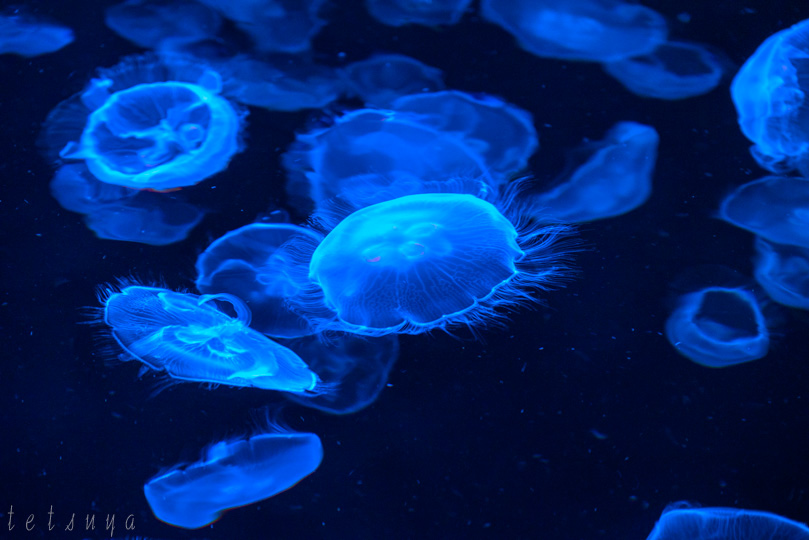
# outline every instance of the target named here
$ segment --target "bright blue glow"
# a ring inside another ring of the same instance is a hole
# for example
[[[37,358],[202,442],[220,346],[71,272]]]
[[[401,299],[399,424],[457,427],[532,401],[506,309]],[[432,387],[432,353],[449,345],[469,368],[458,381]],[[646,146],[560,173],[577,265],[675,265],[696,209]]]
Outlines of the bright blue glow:
[[[441,70],[426,65],[415,59],[406,56],[394,54],[377,54],[365,60],[350,64],[344,70],[350,95],[358,95],[368,106],[387,107],[397,98],[405,95],[436,91],[444,89],[443,76]]]
[[[243,300],[252,312],[251,328],[274,337],[292,338],[308,335],[314,331],[303,317],[289,310],[286,305],[287,299],[298,294],[302,286],[291,279],[287,266],[290,262],[284,251],[277,249],[295,235],[308,236],[318,243],[323,237],[312,230],[288,224],[271,224],[255,223],[230,232],[213,242],[198,258],[196,266],[198,274],[196,285],[200,292],[207,294],[229,293]]]
[[[193,42],[216,36],[221,24],[221,18],[217,12],[192,0],[128,0],[120,4],[109,7],[105,12],[105,23],[109,28],[122,37],[144,48],[158,48],[168,40],[175,42]]]
[[[774,301],[787,306],[809,310],[809,248],[772,243],[757,236],[755,244],[757,255],[754,262],[754,274],[757,281]]]
[[[680,297],[677,307],[667,320],[665,328],[666,337],[679,353],[696,363],[708,367],[720,368],[759,359],[767,355],[769,344],[769,334],[764,317],[755,294],[745,289],[712,286]]]
[[[224,294],[200,296],[144,286],[127,286],[119,292],[107,291],[104,301],[104,322],[112,329],[112,335],[125,352],[155,370],[165,371],[172,379],[297,392],[314,391],[318,385],[318,378],[295,353],[248,327],[250,312],[243,303],[231,295]],[[216,307],[216,301],[223,301],[232,305],[238,316],[231,317]]]
[[[73,42],[74,38],[72,30],[60,25],[46,22],[24,15],[0,15],[0,54],[15,54],[25,57],[33,57],[54,52],[59,50]]]
[[[322,461],[323,451],[321,442],[317,435],[310,433],[281,432],[256,435],[247,439],[225,440],[211,445],[200,461],[186,465],[179,465],[150,479],[144,486],[144,493],[155,517],[168,524],[189,529],[204,527],[218,519],[223,511],[263,500],[289,489],[316,470]]]
[[[390,26],[400,26],[408,24],[417,24],[429,26],[442,25],[452,25],[457,23],[472,1],[469,0],[366,0],[366,6],[371,15],[379,21]]]
[[[647,539],[648,540],[805,540],[809,539],[809,529],[805,525],[775,514],[763,511],[716,507],[702,508],[690,508],[687,503],[676,503],[666,508]]]
[[[809,132],[805,99],[807,70],[808,66],[806,60],[808,53],[809,21],[804,21],[768,37],[737,73],[731,85],[731,95],[737,111],[740,128],[746,137],[755,144],[750,151],[761,166],[773,172],[781,173],[799,166],[805,175],[809,169],[805,162],[809,148]]]
[[[488,171],[500,176],[509,176],[526,168],[529,158],[538,149],[538,139],[531,114],[499,98],[483,94],[472,95],[458,91],[444,91],[404,96],[393,102],[392,110],[422,115],[422,123],[442,132],[454,134],[462,139],[466,147],[474,149],[483,159]]]
[[[722,58],[701,44],[671,41],[660,45],[652,52],[642,56],[629,58],[603,64],[605,71],[619,81],[630,91],[638,96],[669,100],[679,100],[704,94],[715,88],[721,81],[726,63]]]
[[[285,345],[297,353],[303,359],[325,384],[336,388],[333,392],[316,395],[296,394],[288,394],[288,398],[298,404],[334,414],[351,414],[363,409],[375,401],[387,383],[389,373],[399,355],[398,335],[390,335],[377,338],[361,337],[344,334],[325,341],[314,336],[284,342]]]
[[[603,140],[584,145],[577,153],[578,158],[584,162],[567,177],[563,176],[557,188],[533,197],[534,206],[542,215],[570,222],[581,222],[607,218],[624,214],[642,205],[651,194],[652,178],[656,161],[659,136],[654,128],[632,122],[618,122],[607,134]]]
[[[801,178],[769,176],[740,186],[722,201],[719,212],[722,219],[736,226],[750,231],[772,242],[805,247],[809,247],[809,180]]]
[[[556,0],[481,0],[481,14],[487,20],[502,27],[514,36],[522,48],[540,57],[599,62],[608,62],[649,53],[666,40],[667,26],[664,18],[650,8],[621,0],[567,0],[563,2]]]

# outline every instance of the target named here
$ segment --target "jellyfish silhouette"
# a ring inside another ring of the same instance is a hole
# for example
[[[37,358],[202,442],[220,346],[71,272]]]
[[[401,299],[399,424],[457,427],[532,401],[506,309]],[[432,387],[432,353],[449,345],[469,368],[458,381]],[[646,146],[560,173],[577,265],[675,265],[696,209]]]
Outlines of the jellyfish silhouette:
[[[335,330],[372,336],[400,333],[416,334],[460,324],[475,327],[498,318],[494,308],[538,300],[534,293],[555,284],[564,272],[565,253],[559,241],[569,229],[554,222],[538,222],[528,225],[521,219],[513,191],[504,198],[489,194],[492,202],[468,193],[425,192],[402,196],[361,208],[339,220],[339,207],[318,213],[313,221],[331,229],[320,244],[299,242],[295,251],[301,257],[309,257],[308,274],[311,286],[289,301],[318,330]],[[448,183],[435,183],[445,189]]]
[[[754,261],[754,275],[757,281],[774,301],[787,306],[802,309],[809,309],[809,247],[792,246],[770,242],[761,237],[757,237],[755,243],[757,255]]]
[[[402,26],[408,24],[419,24],[429,26],[456,24],[470,4],[472,0],[431,0],[427,2],[408,0],[366,0],[366,6],[371,15],[382,23],[392,26]]]
[[[403,55],[393,54],[377,54],[367,59],[350,64],[343,70],[349,95],[355,95],[362,99],[366,105],[380,107],[389,107],[395,99],[405,95],[437,91],[444,89],[442,70],[425,65],[417,60]]]
[[[254,503],[278,494],[294,486],[317,469],[322,460],[323,450],[319,437],[312,433],[297,433],[286,430],[260,434],[244,439],[224,440],[211,445],[204,452],[201,460],[194,463],[176,466],[150,479],[144,486],[144,494],[155,517],[168,524],[189,529],[204,527],[218,519],[225,510]]]
[[[136,359],[157,371],[163,371],[171,378],[180,381],[192,381],[295,392],[319,392],[322,388],[317,377],[295,353],[248,327],[250,314],[246,306],[234,296],[225,294],[200,296],[151,287],[132,285],[122,288],[119,293],[112,287],[104,291],[101,298],[104,305],[103,320],[111,329],[114,338],[123,350],[122,360]],[[236,311],[237,317],[232,317],[216,306],[217,302],[224,302]]]
[[[0,14],[0,54],[16,54],[28,58],[50,53],[57,51],[73,42],[74,36],[71,29],[59,24],[48,22],[37,17],[30,16],[24,13],[16,13],[14,14]]]
[[[215,36],[221,24],[221,18],[215,10],[191,0],[171,0],[167,2],[159,0],[129,0],[110,7],[105,11],[105,21],[107,26],[120,36],[144,48],[157,48],[163,46],[166,41],[181,42],[194,42]]]
[[[682,501],[668,506],[663,512],[647,540],[759,540],[763,539],[776,540],[809,540],[809,528],[805,525],[775,514],[763,511],[716,507],[698,508]]]

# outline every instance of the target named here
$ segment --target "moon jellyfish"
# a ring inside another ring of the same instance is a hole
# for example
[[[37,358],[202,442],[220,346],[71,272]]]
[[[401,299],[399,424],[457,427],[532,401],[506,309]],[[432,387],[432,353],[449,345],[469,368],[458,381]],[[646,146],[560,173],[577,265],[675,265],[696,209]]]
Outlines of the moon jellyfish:
[[[655,128],[632,122],[618,122],[607,134],[604,140],[586,144],[573,154],[569,167],[573,172],[562,176],[557,187],[533,197],[533,206],[544,215],[564,221],[581,222],[608,218],[624,214],[642,205],[651,193],[651,183],[656,161],[659,138]],[[582,163],[576,167],[575,161]]]
[[[803,178],[770,176],[740,186],[723,200],[720,206],[719,214],[722,219],[736,226],[752,232],[772,242],[805,247],[809,247],[809,181]]]
[[[103,320],[111,329],[114,338],[124,351],[121,360],[137,359],[153,370],[166,372],[171,379],[294,392],[319,391],[319,379],[296,354],[249,327],[250,313],[246,306],[234,296],[225,294],[200,296],[158,288],[141,286],[126,286],[119,293],[108,289],[101,298],[105,305]],[[237,317],[232,317],[217,307],[217,302],[227,303],[236,311]]]
[[[670,100],[684,99],[704,94],[712,90],[720,83],[729,62],[702,44],[671,41],[660,45],[653,51],[645,55],[628,58],[602,64],[605,71],[620,82],[631,92],[642,97]]]
[[[761,166],[772,172],[781,173],[799,167],[806,175],[809,171],[806,159],[809,148],[809,121],[806,104],[806,79],[809,67],[806,61],[808,55],[809,19],[768,37],[744,64],[735,77],[731,85],[731,95],[737,111],[740,128],[744,134],[754,145],[751,149],[752,155]]]
[[[652,9],[622,0],[570,0],[563,2],[552,0],[481,0],[481,15],[487,20],[502,27],[516,38],[521,47],[534,55],[550,58],[599,62],[608,62],[649,53],[666,40],[668,30],[665,19]]]
[[[391,335],[374,338],[344,334],[325,341],[316,336],[310,336],[298,339],[285,341],[284,345],[294,351],[301,357],[326,385],[331,385],[336,389],[332,392],[317,395],[287,394],[288,399],[302,405],[333,414],[348,414],[357,412],[373,403],[386,385],[390,371],[399,355],[398,335]]]
[[[716,507],[699,508],[691,506],[687,503],[679,502],[668,506],[663,512],[647,540],[759,540],[763,539],[774,540],[809,540],[809,528],[805,525],[778,515],[763,511]]]
[[[318,243],[323,236],[312,230],[288,224],[274,224],[254,223],[230,232],[216,240],[199,256],[196,266],[198,274],[196,285],[200,292],[207,294],[222,293],[232,294],[245,302],[252,312],[251,327],[269,336],[289,338],[304,336],[314,332],[305,319],[287,308],[287,300],[297,294],[303,286],[292,279],[287,267],[290,261],[286,253],[278,248],[295,235],[305,235]]]
[[[192,0],[129,0],[106,9],[105,16],[106,25],[120,36],[144,48],[156,48],[162,46],[167,40],[185,42],[194,42],[215,36],[221,24],[221,18],[217,12]]]
[[[73,42],[74,36],[71,29],[58,24],[48,22],[23,14],[14,14],[12,15],[0,15],[0,54],[16,54],[28,58],[50,53],[57,51]]]
[[[679,353],[696,363],[708,367],[720,368],[760,359],[767,354],[769,346],[769,332],[756,295],[746,288],[710,286],[679,297],[678,306],[669,317],[665,326],[666,337]]]
[[[344,70],[349,93],[360,97],[366,104],[381,107],[388,107],[397,98],[405,95],[428,92],[432,92],[444,89],[443,76],[441,70],[426,65],[413,58],[396,54],[377,54],[365,60],[350,64]]]
[[[537,300],[533,289],[545,289],[555,282],[564,270],[562,254],[557,241],[567,230],[564,226],[548,223],[527,225],[509,205],[513,196],[491,202],[466,193],[421,193],[396,198],[358,209],[334,225],[321,243],[307,246],[312,250],[308,271],[311,288],[290,300],[294,308],[308,317],[317,330],[329,329],[372,336],[400,333],[417,334],[462,323],[471,327],[484,324],[497,317],[495,308]],[[327,211],[314,217],[324,223],[329,218]],[[304,254],[306,246],[300,246],[299,252]]]
[[[150,479],[144,486],[144,494],[155,517],[168,524],[189,529],[204,527],[217,520],[225,510],[254,503],[276,495],[291,488],[316,470],[322,461],[323,449],[319,438],[316,434],[282,431],[254,435],[246,439],[224,440],[213,444],[204,451],[200,461],[176,466]]]
[[[796,308],[809,310],[809,247],[791,246],[769,242],[761,237],[757,237],[755,243],[757,255],[754,262],[754,275],[757,281],[772,299],[780,304]]]
[[[400,26],[408,24],[418,24],[430,26],[441,25],[452,25],[458,22],[470,4],[471,0],[366,0],[366,5],[368,10],[374,18],[387,25],[394,26]]]

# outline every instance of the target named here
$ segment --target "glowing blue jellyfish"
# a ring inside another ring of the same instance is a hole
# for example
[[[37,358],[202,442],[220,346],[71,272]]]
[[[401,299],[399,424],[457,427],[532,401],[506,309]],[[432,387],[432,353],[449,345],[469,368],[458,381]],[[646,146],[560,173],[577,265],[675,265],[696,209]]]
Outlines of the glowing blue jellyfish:
[[[470,5],[471,0],[366,0],[366,6],[371,15],[382,23],[392,26],[400,26],[408,24],[419,24],[428,26],[456,24]]]
[[[583,162],[568,176],[562,176],[557,187],[533,197],[534,205],[543,215],[570,222],[581,222],[607,218],[624,214],[642,205],[651,193],[651,183],[656,161],[659,136],[654,128],[633,122],[619,122],[609,131],[604,140],[586,144],[575,155]]]
[[[562,2],[555,0],[481,0],[481,13],[485,19],[502,27],[514,36],[522,48],[537,56],[557,59],[608,62],[649,53],[666,40],[667,26],[664,18],[652,9],[622,0],[569,0]]]
[[[647,540],[760,540],[764,539],[775,540],[809,540],[809,528],[805,525],[775,514],[762,511],[717,507],[699,508],[680,502],[668,506],[663,512]]]
[[[311,336],[299,339],[285,341],[284,345],[296,352],[310,367],[324,383],[335,388],[333,392],[316,395],[288,394],[288,398],[298,404],[334,414],[348,414],[357,412],[373,403],[386,385],[390,371],[399,355],[399,344],[397,335],[391,335],[375,338],[354,336],[349,334],[344,334],[325,341],[316,336]]]
[[[711,286],[680,297],[678,306],[668,319],[665,326],[666,337],[679,353],[696,363],[708,367],[720,368],[760,359],[767,354],[769,346],[769,332],[756,295],[746,288],[735,288]]]
[[[660,45],[653,51],[645,55],[623,59],[603,64],[605,71],[620,82],[631,92],[642,97],[646,97],[669,100],[679,100],[704,94],[714,89],[720,82],[729,63],[722,56],[701,44],[671,41]]]
[[[319,379],[296,354],[249,327],[250,312],[240,300],[228,294],[198,296],[159,288],[139,286],[126,286],[119,293],[109,289],[104,296],[104,322],[112,329],[112,335],[125,352],[121,360],[137,359],[156,371],[165,371],[172,379],[295,392],[319,391]],[[217,307],[216,302],[226,302],[236,311],[237,317],[232,317]]]
[[[74,38],[72,30],[61,25],[47,22],[22,14],[0,15],[0,54],[15,54],[25,57],[33,57],[54,52],[59,50],[73,42]]]
[[[365,60],[352,63],[344,69],[349,93],[360,97],[366,104],[381,107],[388,107],[397,98],[405,95],[428,92],[432,92],[444,89],[443,76],[441,70],[426,65],[415,59],[406,56],[394,54],[377,54]]]
[[[809,248],[772,243],[757,236],[755,244],[757,255],[755,259],[754,274],[757,281],[774,301],[787,306],[809,310]]]
[[[183,42],[194,42],[215,36],[221,24],[221,18],[217,12],[192,0],[129,0],[106,9],[105,16],[106,25],[120,36],[144,48],[158,48],[168,40]]]
[[[200,292],[207,294],[220,293],[229,293],[243,300],[252,312],[251,327],[269,336],[289,338],[304,336],[314,332],[305,319],[286,307],[288,298],[296,295],[303,286],[293,281],[287,268],[290,263],[284,251],[277,249],[295,235],[305,235],[318,243],[323,237],[313,230],[287,224],[254,223],[230,232],[213,242],[199,257],[196,265],[198,274],[196,285]]]
[[[769,176],[740,186],[721,202],[719,214],[722,219],[736,226],[750,231],[772,242],[805,247],[809,247],[809,180],[801,178]]]
[[[521,226],[524,222],[511,207],[513,196],[491,202],[466,193],[423,193],[399,197],[356,210],[334,225],[320,244],[299,245],[300,255],[312,248],[308,270],[310,289],[291,299],[291,304],[319,330],[331,329],[372,336],[400,333],[416,334],[457,324],[480,325],[496,318],[495,307],[537,300],[530,289],[543,289],[554,283],[564,269],[562,253],[556,241],[567,229],[555,224]],[[322,223],[338,219],[335,208],[314,217]]]
[[[779,32],[766,39],[737,73],[731,85],[731,95],[737,111],[740,128],[746,137],[755,144],[750,151],[761,166],[773,172],[780,173],[799,167],[806,175],[809,170],[806,160],[809,149],[809,132],[806,119],[807,65],[805,59],[809,51],[807,40],[809,33],[809,19]]]
[[[246,439],[226,440],[215,443],[206,449],[201,460],[187,465],[178,465],[150,479],[144,486],[144,494],[155,517],[168,524],[189,529],[204,527],[218,519],[225,510],[254,503],[278,494],[294,486],[317,469],[322,460],[323,450],[320,440],[316,434],[281,431],[255,435]]]
[[[497,175],[508,176],[525,168],[530,157],[538,147],[538,139],[531,114],[499,98],[483,94],[473,95],[458,91],[443,91],[404,96],[394,101],[391,108],[399,112],[421,114],[420,122],[442,132],[452,133],[461,138],[465,145],[481,155],[489,171]]]

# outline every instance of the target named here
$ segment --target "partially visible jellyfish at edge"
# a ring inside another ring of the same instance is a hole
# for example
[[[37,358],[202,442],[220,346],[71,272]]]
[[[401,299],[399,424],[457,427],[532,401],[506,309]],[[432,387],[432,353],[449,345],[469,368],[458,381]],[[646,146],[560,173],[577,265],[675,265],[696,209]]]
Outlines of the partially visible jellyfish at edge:
[[[70,28],[22,13],[10,14],[0,13],[0,54],[14,54],[28,58],[34,57],[58,51],[73,42],[74,38],[73,32]]]
[[[771,242],[761,237],[756,237],[755,244],[756,256],[754,260],[754,275],[756,279],[772,300],[780,304],[795,308],[809,310],[809,247],[793,246]]]

